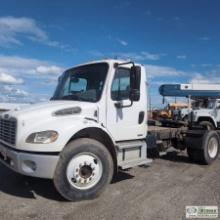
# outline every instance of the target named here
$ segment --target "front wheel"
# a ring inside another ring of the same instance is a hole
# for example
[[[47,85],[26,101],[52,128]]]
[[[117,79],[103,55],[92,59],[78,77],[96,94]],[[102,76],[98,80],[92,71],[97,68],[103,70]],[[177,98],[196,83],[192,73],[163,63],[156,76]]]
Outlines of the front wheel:
[[[215,127],[212,122],[206,121],[202,121],[198,124],[200,125],[207,129],[208,130],[215,130]]]
[[[71,142],[66,146],[61,154],[60,159],[57,166],[54,177],[54,183],[56,188],[61,195],[68,200],[73,201],[81,200],[86,199],[92,199],[98,196],[110,182],[112,178],[113,174],[113,161],[111,155],[104,145],[97,141],[92,139],[84,138],[80,138],[82,139],[75,140]]]

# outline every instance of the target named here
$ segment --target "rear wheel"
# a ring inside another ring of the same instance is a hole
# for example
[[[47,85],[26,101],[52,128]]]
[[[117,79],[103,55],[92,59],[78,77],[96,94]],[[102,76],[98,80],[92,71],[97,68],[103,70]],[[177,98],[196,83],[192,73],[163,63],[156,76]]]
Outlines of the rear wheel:
[[[113,161],[111,156],[109,152],[104,145],[99,142],[95,140],[86,138],[82,138],[71,142],[68,144],[61,154],[60,159],[57,166],[54,177],[54,183],[56,188],[61,195],[68,200],[75,201],[85,199],[92,199],[98,196],[110,182],[112,178],[113,174]]]
[[[184,121],[182,122],[188,122],[189,120],[189,119],[187,114],[186,116],[184,116],[182,120]]]
[[[198,162],[204,164],[210,164],[216,160],[218,156],[220,148],[220,140],[217,132],[213,131],[208,131],[204,134],[203,139],[201,144],[202,144],[201,148],[187,148],[188,155],[191,160],[195,162]],[[198,144],[200,144],[199,141]]]
[[[204,127],[208,130],[215,130],[215,127],[212,122],[206,121],[202,121],[198,124]]]

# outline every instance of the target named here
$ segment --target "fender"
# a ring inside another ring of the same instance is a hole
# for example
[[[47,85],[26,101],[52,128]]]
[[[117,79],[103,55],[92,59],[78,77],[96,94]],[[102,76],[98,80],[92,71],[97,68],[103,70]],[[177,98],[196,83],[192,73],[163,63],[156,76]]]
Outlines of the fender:
[[[115,141],[111,135],[107,130],[107,129],[100,124],[94,119],[86,118],[77,116],[71,117],[65,117],[65,116],[61,118],[60,117],[56,118],[55,117],[53,121],[48,119],[45,124],[45,121],[41,121],[36,124],[30,130],[30,126],[26,129],[23,128],[22,136],[19,136],[17,149],[22,150],[30,151],[34,152],[38,151],[39,152],[61,152],[66,145],[71,139],[72,137],[80,131],[87,128],[97,128],[101,130],[106,133],[113,143],[115,143]],[[26,143],[25,141],[26,139],[30,134],[36,132],[45,131],[47,130],[53,130],[57,131],[59,135],[57,140],[55,142],[48,144],[34,144]]]
[[[112,157],[113,161],[115,165],[115,172],[117,172],[117,151],[115,145],[115,141],[105,128],[101,126],[100,127],[98,123],[97,125],[99,126],[87,126],[84,128],[80,130],[71,137],[67,144],[70,142],[80,138],[88,138],[96,140],[103,144],[108,150],[110,153]]]
[[[197,123],[198,121],[198,123],[202,121],[208,121],[212,123],[213,123],[213,124],[217,129],[217,123],[212,116],[202,116],[198,117]]]

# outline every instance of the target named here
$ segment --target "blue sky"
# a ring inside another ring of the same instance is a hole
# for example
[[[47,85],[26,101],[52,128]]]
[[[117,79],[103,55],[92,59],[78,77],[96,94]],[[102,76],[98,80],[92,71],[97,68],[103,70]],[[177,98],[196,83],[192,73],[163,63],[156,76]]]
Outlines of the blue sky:
[[[63,1],[6,0],[1,2],[0,18],[0,101],[21,102],[31,101],[33,102],[47,100],[52,94],[58,77],[64,69],[89,60],[114,57],[129,59],[145,64],[150,82],[153,106],[157,106],[162,101],[157,92],[159,84],[166,83],[185,83],[189,82],[204,83],[220,83],[220,59],[220,2],[216,0],[135,0],[101,1],[97,0]]]

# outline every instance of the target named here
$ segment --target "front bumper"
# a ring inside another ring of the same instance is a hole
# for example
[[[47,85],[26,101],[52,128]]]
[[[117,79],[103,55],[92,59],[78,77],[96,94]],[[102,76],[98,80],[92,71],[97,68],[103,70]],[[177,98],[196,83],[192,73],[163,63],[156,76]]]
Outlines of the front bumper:
[[[29,176],[44,178],[53,179],[54,173],[59,159],[59,155],[54,155],[40,154],[28,152],[20,152],[3,145],[0,142],[0,162],[4,164],[6,166],[18,173],[20,173]]]

